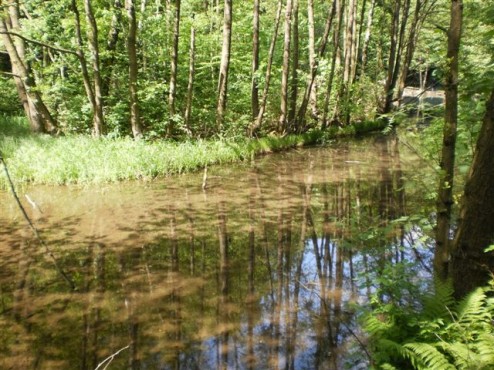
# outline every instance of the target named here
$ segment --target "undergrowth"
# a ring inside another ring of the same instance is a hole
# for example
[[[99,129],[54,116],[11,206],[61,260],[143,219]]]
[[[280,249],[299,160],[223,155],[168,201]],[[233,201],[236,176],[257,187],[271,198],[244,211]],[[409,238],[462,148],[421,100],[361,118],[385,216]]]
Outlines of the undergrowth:
[[[369,335],[369,347],[375,369],[432,369],[436,370],[449,369],[494,369],[494,363],[494,280],[489,286],[479,288],[459,302],[455,302],[450,284],[436,283],[434,293],[422,294],[416,300],[415,305],[398,305],[384,300],[379,295],[375,295],[372,310],[363,316],[364,328]]]
[[[195,140],[180,142],[165,140],[147,140],[135,141],[128,137],[95,139],[85,135],[70,135],[59,137],[53,137],[46,135],[30,135],[25,118],[0,117],[0,151],[8,166],[11,176],[16,184],[30,183],[35,184],[88,184],[141,179],[148,180],[153,178],[197,170],[211,164],[229,163],[248,159],[260,154],[284,150],[289,148],[326,142],[336,137],[353,135],[381,127],[377,124],[367,123],[345,128],[332,128],[326,131],[312,131],[301,135],[271,136],[251,140],[245,139],[231,140],[227,139]],[[0,188],[6,188],[6,179],[2,172],[0,179]]]

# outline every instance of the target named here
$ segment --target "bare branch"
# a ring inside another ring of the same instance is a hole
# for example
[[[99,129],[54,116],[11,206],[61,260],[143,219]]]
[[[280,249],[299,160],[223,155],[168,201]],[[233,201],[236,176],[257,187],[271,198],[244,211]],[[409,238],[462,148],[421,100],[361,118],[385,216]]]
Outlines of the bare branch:
[[[0,34],[7,34],[9,35],[18,37],[27,42],[56,51],[63,53],[66,53],[74,55],[78,57],[79,57],[78,53],[76,51],[62,48],[51,45],[35,40],[28,38],[25,36],[16,32],[9,31],[5,32],[0,31]]]
[[[100,369],[100,367],[107,363],[107,365],[103,368],[106,369],[113,359],[121,352],[126,349],[130,348],[130,345],[128,345],[120,349],[111,355],[109,356],[101,362],[98,365],[95,369],[96,370]]]

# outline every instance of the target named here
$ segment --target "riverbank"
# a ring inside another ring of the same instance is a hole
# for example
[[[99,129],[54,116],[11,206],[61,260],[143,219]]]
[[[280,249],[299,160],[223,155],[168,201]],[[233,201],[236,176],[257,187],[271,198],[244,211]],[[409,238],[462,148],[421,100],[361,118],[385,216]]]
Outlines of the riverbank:
[[[180,142],[166,140],[136,141],[128,137],[95,139],[85,135],[70,135],[58,137],[30,134],[24,118],[0,117],[0,150],[15,184],[51,184],[55,185],[76,184],[93,184],[131,180],[149,180],[160,177],[198,170],[208,165],[230,163],[245,160],[262,154],[284,150],[296,147],[326,143],[333,139],[358,135],[385,128],[386,124],[378,122],[363,123],[341,128],[335,127],[324,131],[313,131],[299,135],[289,135],[282,137],[272,136],[255,139],[242,139],[192,140]],[[7,188],[6,177],[3,170],[0,179],[0,188]]]

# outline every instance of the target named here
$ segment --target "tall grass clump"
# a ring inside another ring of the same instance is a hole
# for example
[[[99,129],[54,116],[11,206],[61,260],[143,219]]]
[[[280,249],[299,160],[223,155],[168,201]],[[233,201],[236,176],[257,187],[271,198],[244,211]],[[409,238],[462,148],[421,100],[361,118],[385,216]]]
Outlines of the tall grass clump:
[[[0,116],[0,150],[15,183],[48,184],[89,184],[141,179],[145,180],[197,170],[211,164],[222,164],[249,159],[256,155],[283,150],[290,148],[326,141],[329,137],[320,131],[313,131],[300,135],[289,135],[282,137],[265,137],[257,139],[212,139],[208,140],[202,139],[179,142],[166,140],[144,140],[136,141],[130,138],[94,138],[82,135],[70,135],[57,137],[31,134],[26,119]],[[6,177],[2,174],[0,178],[0,188],[6,188]]]

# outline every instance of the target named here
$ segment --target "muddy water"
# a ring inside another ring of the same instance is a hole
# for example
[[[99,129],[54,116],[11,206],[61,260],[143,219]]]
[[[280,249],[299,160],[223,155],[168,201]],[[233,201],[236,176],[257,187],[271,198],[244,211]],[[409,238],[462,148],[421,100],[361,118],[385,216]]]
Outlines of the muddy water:
[[[375,288],[372,275],[384,261],[399,261],[412,254],[401,247],[406,230],[389,222],[411,212],[414,202],[421,203],[420,194],[404,182],[402,175],[419,170],[421,164],[393,139],[374,138],[369,140],[266,156],[245,164],[209,168],[206,191],[201,190],[203,174],[197,173],[146,183],[141,182],[83,188],[65,187],[38,187],[19,190],[19,195],[46,246],[40,245],[25,222],[10,193],[0,192],[0,369],[103,369],[109,363],[108,369],[320,369],[367,368],[365,339],[352,318],[355,305],[363,303]],[[73,291],[56,268],[54,260],[77,288]]]

